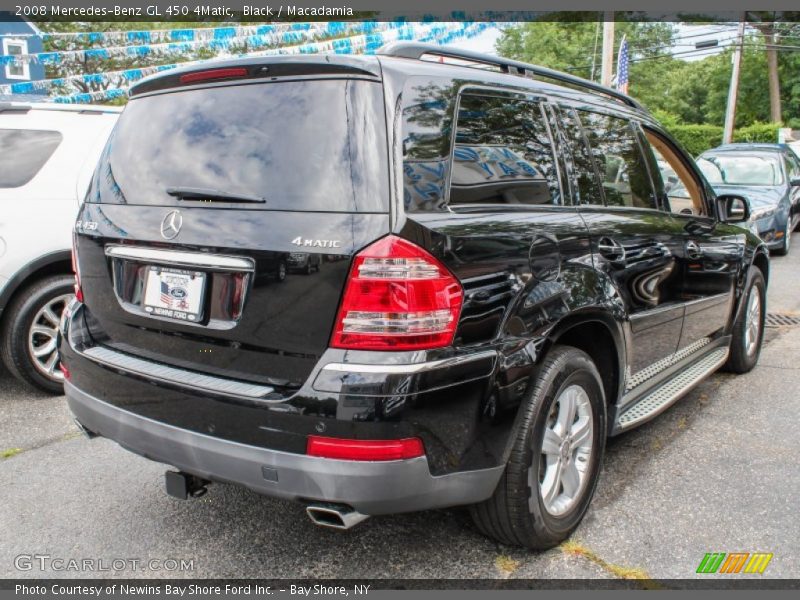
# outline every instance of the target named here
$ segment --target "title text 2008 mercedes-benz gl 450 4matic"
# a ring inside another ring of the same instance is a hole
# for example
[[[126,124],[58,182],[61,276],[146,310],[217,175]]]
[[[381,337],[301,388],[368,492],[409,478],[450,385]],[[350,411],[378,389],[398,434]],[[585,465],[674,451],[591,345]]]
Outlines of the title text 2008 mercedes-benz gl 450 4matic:
[[[167,474],[167,490],[181,498],[203,490],[208,481],[233,482],[270,496],[301,500],[316,523],[346,529],[367,516],[468,504],[479,530],[505,543],[545,549],[568,537],[584,515],[595,489],[606,439],[651,419],[714,370],[749,371],[758,360],[763,334],[769,254],[759,239],[735,223],[748,220],[749,203],[738,195],[716,196],[691,159],[634,100],[607,88],[547,69],[466,52],[407,43],[384,48],[374,57],[341,56],[253,58],[170,71],[137,83],[105,149],[75,227],[76,299],[63,319],[60,343],[69,407],[86,432],[110,438],[135,453],[177,468]],[[678,175],[681,193],[671,196],[659,166]]]

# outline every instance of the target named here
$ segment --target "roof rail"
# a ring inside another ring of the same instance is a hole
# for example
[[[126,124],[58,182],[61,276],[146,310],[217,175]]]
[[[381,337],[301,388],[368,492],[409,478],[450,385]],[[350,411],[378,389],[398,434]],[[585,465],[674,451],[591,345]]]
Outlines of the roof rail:
[[[643,109],[641,104],[629,96],[613,89],[582,78],[548,68],[491,55],[459,49],[453,47],[411,42],[394,42],[385,45],[377,50],[376,54],[386,56],[419,60],[426,55],[446,57],[497,67],[504,73],[525,76],[533,75],[580,87],[602,95],[608,96],[636,109]]]

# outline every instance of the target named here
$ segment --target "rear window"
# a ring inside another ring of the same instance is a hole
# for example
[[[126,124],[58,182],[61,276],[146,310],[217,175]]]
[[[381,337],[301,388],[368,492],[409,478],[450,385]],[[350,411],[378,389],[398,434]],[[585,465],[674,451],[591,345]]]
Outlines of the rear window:
[[[56,131],[23,130],[15,129],[0,129],[0,188],[13,188],[20,187],[31,181],[52,155],[62,140],[62,134]]]
[[[104,152],[87,202],[197,206],[199,201],[179,198],[166,192],[186,188],[221,191],[228,196],[265,198],[264,204],[246,204],[248,209],[347,212],[388,212],[388,178],[386,137],[381,84],[358,80],[329,80],[267,83],[199,89],[155,95],[132,100],[123,113]]]

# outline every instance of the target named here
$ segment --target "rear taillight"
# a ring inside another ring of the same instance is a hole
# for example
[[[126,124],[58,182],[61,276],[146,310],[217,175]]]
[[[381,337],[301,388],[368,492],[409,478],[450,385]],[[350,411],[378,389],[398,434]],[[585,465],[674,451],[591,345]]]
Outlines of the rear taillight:
[[[409,438],[393,440],[361,440],[345,439],[316,436],[309,436],[307,444],[307,455],[335,459],[373,461],[400,460],[415,458],[424,455],[424,447],[420,438]]]
[[[73,231],[73,240],[71,253],[72,267],[75,279],[74,287],[74,291],[76,298],[80,303],[84,300],[81,286],[81,282],[76,250],[77,244],[77,234]]]
[[[451,345],[456,330],[463,299],[463,291],[461,285],[448,269],[424,249],[404,239],[390,235],[372,244],[357,254],[352,265],[337,318],[331,344],[334,348],[373,350],[417,350]]]

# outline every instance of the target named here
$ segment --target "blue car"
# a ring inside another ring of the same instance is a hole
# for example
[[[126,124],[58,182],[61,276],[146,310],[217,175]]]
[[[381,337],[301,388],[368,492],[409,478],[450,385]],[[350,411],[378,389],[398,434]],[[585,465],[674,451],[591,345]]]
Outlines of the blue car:
[[[696,162],[718,194],[734,193],[747,197],[751,206],[751,216],[747,224],[751,231],[763,239],[772,252],[781,255],[788,253],[791,241],[791,232],[797,228],[800,217],[800,160],[787,144],[769,144],[738,143],[719,146],[702,154]]]

